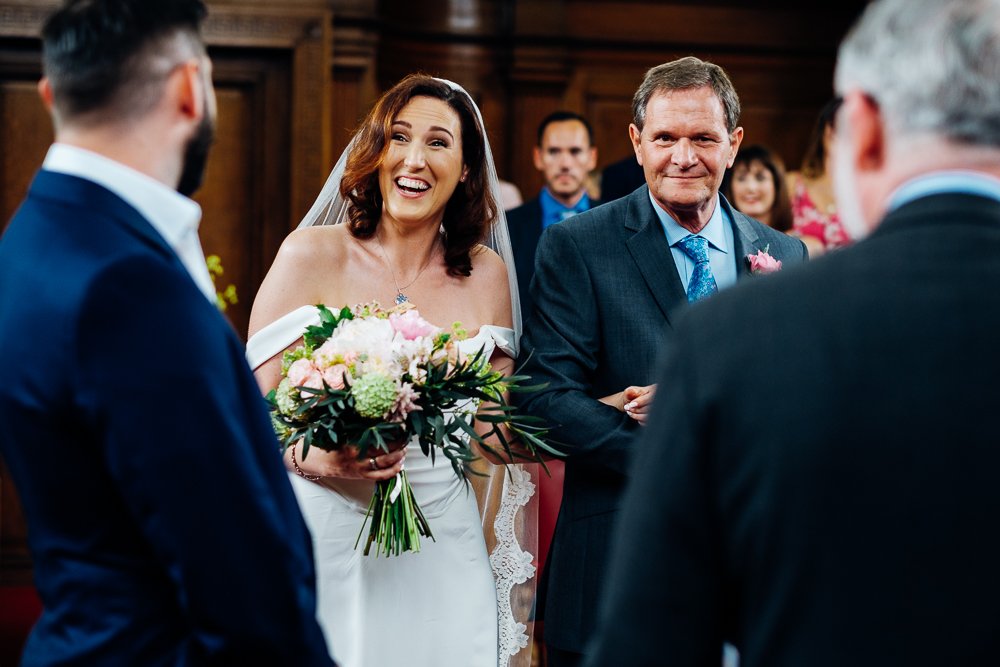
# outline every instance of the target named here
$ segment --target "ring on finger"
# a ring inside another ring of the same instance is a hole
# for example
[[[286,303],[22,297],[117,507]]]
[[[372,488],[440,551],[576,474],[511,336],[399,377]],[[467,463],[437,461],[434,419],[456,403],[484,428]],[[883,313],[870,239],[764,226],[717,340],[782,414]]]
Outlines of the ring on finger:
[[[370,459],[369,457],[369,463],[371,470],[379,470],[380,468],[377,463],[375,458],[371,457]]]

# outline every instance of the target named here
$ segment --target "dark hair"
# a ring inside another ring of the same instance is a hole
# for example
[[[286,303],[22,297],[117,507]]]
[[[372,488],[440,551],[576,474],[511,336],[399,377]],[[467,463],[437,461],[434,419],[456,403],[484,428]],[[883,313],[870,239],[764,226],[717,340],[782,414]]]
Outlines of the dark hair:
[[[177,64],[185,58],[205,53],[198,30],[207,13],[203,0],[67,0],[63,6],[48,18],[42,30],[44,71],[51,84],[57,119],[83,121],[87,115],[100,111],[100,119],[141,117],[160,101],[163,91],[162,83]],[[182,35],[186,37],[186,47],[175,40]],[[161,57],[165,53],[171,56],[165,63]]]
[[[734,87],[726,72],[719,66],[692,56],[683,58],[659,65],[648,70],[634,96],[632,105],[633,122],[641,133],[644,126],[646,111],[649,101],[653,95],[661,91],[693,89],[708,85],[712,88],[722,105],[727,129],[730,134],[735,131],[738,124],[741,110],[739,99]]]
[[[560,110],[551,113],[543,119],[539,125],[537,133],[537,145],[541,147],[545,130],[551,123],[570,121],[577,121],[583,124],[587,131],[589,144],[593,147],[594,141],[594,136],[593,129],[588,120],[581,115],[571,111]]]
[[[825,168],[826,149],[824,143],[824,138],[827,128],[835,128],[835,118],[843,99],[835,97],[827,102],[820,111],[812,130],[800,168],[801,174],[807,178],[816,178],[824,174]]]
[[[484,239],[487,230],[496,218],[498,209],[489,187],[489,177],[486,166],[484,133],[471,100],[464,92],[453,88],[444,81],[423,74],[413,74],[404,78],[380,98],[361,125],[357,142],[348,156],[341,185],[341,195],[353,203],[348,209],[349,229],[356,238],[371,238],[376,231],[381,215],[383,201],[378,178],[378,171],[386,155],[392,123],[411,99],[422,96],[442,100],[457,113],[461,124],[463,161],[468,171],[466,180],[459,183],[446,206],[443,218],[445,259],[449,276],[470,276],[472,268],[470,251]]]
[[[757,144],[740,149],[731,168],[726,173],[721,189],[726,198],[733,204],[732,189],[732,179],[737,167],[744,166],[748,169],[753,162],[759,163],[769,171],[774,181],[774,200],[770,213],[770,222],[769,226],[778,231],[786,232],[792,229],[793,221],[790,198],[787,192],[787,185],[784,165],[780,158],[768,148],[762,145]]]

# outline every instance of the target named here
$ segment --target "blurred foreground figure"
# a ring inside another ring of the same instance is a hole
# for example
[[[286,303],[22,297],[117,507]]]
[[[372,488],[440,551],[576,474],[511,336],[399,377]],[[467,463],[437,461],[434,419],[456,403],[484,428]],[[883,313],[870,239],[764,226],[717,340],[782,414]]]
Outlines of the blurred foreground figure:
[[[201,0],[81,0],[68,2],[47,21],[43,32],[45,77],[38,87],[55,123],[56,139],[24,202],[0,242],[0,449],[17,486],[27,519],[35,582],[45,609],[24,650],[23,665],[331,665],[315,615],[314,579],[309,537],[281,463],[277,443],[238,338],[220,314],[197,235],[200,207],[185,196],[197,190],[212,137],[216,107],[209,61],[198,30],[206,10]]]

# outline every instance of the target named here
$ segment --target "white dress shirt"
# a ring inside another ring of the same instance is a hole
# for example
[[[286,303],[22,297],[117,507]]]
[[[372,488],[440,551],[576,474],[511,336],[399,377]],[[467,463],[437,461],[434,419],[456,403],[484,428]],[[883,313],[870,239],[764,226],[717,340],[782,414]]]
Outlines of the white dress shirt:
[[[55,143],[50,148],[42,165],[45,170],[74,176],[88,180],[106,188],[137,210],[176,253],[197,286],[212,303],[216,303],[216,291],[208,271],[198,232],[202,211],[199,205],[156,180],[129,167],[96,153],[70,145]]]

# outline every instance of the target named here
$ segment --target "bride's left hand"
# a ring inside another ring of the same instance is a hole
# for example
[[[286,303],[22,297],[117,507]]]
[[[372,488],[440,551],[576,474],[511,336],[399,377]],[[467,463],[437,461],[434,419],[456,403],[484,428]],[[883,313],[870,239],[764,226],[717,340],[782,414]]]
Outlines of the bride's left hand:
[[[406,452],[405,441],[391,444],[389,452],[372,452],[371,456],[359,459],[359,450],[353,444],[334,451],[328,451],[312,446],[304,458],[298,450],[295,461],[303,474],[313,476],[356,479],[365,479],[376,481],[391,479],[402,470]],[[294,471],[289,447],[285,457],[287,468]]]

